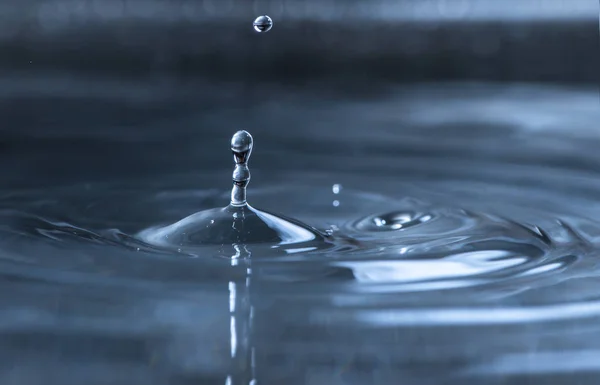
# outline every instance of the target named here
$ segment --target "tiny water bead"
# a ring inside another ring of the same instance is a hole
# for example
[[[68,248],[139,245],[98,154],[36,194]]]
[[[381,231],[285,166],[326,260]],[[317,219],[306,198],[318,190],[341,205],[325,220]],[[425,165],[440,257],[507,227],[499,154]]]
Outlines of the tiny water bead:
[[[334,184],[332,187],[332,191],[334,195],[336,195],[340,194],[342,187],[340,184]],[[338,199],[334,199],[332,203],[333,207],[338,207],[340,206],[340,202]]]
[[[257,17],[254,21],[253,26],[255,30],[256,31],[261,33],[270,31],[273,25],[273,21],[270,17],[266,15],[264,15]]]
[[[233,184],[230,204],[223,208],[214,208],[198,212],[166,227],[148,229],[139,234],[140,239],[152,245],[165,248],[174,249],[179,252],[198,256],[204,252],[203,248],[208,245],[220,245],[224,247],[223,253],[227,254],[232,246],[235,252],[232,257],[240,257],[240,245],[246,252],[244,257],[248,257],[253,253],[245,246],[252,245],[254,249],[260,248],[268,257],[280,250],[288,254],[303,251],[310,251],[329,247],[328,235],[296,220],[256,209],[248,204],[246,192],[251,176],[248,164],[253,148],[253,138],[246,130],[235,132],[231,141],[231,149],[235,165],[232,177]]]

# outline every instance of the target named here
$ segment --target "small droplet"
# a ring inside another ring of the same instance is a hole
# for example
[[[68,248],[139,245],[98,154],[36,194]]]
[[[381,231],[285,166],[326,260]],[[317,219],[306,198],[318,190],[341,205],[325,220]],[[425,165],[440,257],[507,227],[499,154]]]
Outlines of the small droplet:
[[[211,220],[210,223],[213,224],[216,222],[213,220]]]
[[[267,32],[271,29],[273,25],[273,21],[270,17],[266,15],[263,15],[256,18],[253,24],[255,31],[260,32]]]
[[[342,188],[342,185],[338,184],[334,184],[332,187],[332,190],[333,194],[339,194]]]
[[[333,204],[334,207],[338,207],[340,204],[341,203],[337,200],[335,200],[334,199]]]

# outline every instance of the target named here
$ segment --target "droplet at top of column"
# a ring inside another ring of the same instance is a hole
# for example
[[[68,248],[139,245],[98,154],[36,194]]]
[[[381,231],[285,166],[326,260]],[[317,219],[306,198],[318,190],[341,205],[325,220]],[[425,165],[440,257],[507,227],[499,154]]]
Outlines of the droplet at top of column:
[[[232,177],[233,185],[231,195],[231,206],[243,206],[247,204],[246,197],[246,189],[251,176],[248,166],[248,162],[253,148],[253,138],[247,131],[241,130],[234,134],[231,141],[231,148],[234,158],[235,166]]]
[[[234,134],[231,140],[231,150],[234,155],[234,160],[236,164],[247,163],[252,151],[253,147],[253,138],[250,133],[244,130],[240,130]]]

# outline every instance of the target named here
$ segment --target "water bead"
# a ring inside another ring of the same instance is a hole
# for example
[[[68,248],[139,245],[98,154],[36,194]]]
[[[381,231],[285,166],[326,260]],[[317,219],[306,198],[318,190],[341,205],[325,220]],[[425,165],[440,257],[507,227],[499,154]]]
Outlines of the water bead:
[[[262,32],[266,32],[270,31],[273,25],[273,21],[270,17],[266,15],[263,15],[256,18],[253,24],[255,31],[262,33]]]

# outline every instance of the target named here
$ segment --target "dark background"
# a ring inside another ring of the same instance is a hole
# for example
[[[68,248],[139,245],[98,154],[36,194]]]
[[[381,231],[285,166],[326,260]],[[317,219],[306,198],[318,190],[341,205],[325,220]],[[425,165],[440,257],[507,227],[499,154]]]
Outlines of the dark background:
[[[101,76],[107,74],[128,77],[199,77],[215,80],[242,81],[271,81],[281,83],[301,83],[316,80],[347,82],[470,80],[597,83],[600,64],[598,29],[598,2],[591,0],[533,0],[496,2],[491,0],[269,0],[194,0],[161,1],[151,0],[30,0],[17,2],[5,2],[0,9],[0,68],[4,71],[64,70]],[[267,13],[275,20],[272,32],[260,35],[251,30],[254,16]]]
[[[286,151],[331,153],[333,145],[324,141],[325,132],[316,128],[325,125],[328,135],[345,130],[355,119],[338,116],[327,122],[318,113],[306,114],[310,110],[332,111],[350,99],[363,101],[386,97],[387,91],[397,86],[424,82],[439,85],[449,82],[506,85],[521,83],[597,88],[600,69],[600,50],[597,2],[590,0],[508,0],[358,0],[177,0],[30,0],[0,4],[0,161],[5,165],[3,179],[5,187],[144,176],[188,168],[199,171],[221,165],[224,171],[231,167],[225,146],[233,132],[244,127],[260,137],[261,156],[253,156],[253,171],[272,168],[277,149],[290,166],[305,170],[312,166],[307,158],[286,156]],[[271,32],[259,34],[251,28],[255,16],[266,13],[275,20]],[[363,154],[361,141],[337,150],[347,154]],[[471,129],[479,135],[488,135],[478,128]]]

